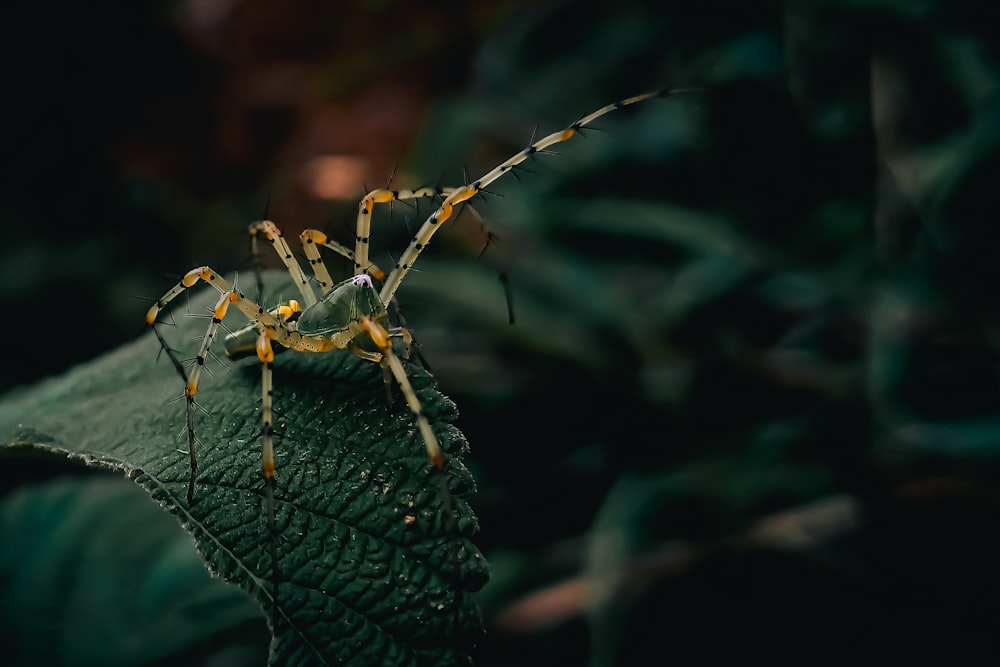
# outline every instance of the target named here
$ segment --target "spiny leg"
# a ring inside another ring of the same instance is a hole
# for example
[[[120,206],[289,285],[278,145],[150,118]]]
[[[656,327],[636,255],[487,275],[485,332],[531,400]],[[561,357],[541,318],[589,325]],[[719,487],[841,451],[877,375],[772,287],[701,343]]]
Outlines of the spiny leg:
[[[508,323],[512,325],[515,323],[515,318],[513,306],[513,298],[508,270],[505,266],[502,259],[498,259],[495,266],[498,276],[498,280],[503,288],[508,316]],[[477,260],[482,258],[492,246],[496,248],[499,237],[487,227],[486,222],[477,210],[470,206],[468,209],[478,222],[486,238],[485,242],[477,257]]]
[[[379,293],[383,303],[389,303],[403,279],[441,224],[452,216],[457,205],[467,201],[481,192],[495,181],[537,153],[575,136],[581,129],[609,112],[653,98],[696,91],[700,89],[667,89],[634,96],[608,105],[580,118],[562,130],[553,133],[536,141],[476,180],[452,190],[433,213],[427,219],[414,236],[404,253],[397,262]]]
[[[147,313],[147,322],[153,329],[155,335],[185,383],[184,394],[186,402],[186,428],[188,437],[190,464],[190,473],[187,494],[187,500],[189,504],[193,503],[197,466],[196,448],[197,440],[194,428],[194,398],[198,390],[199,379],[212,343],[217,335],[218,329],[229,305],[238,298],[238,293],[231,289],[224,292],[214,309],[212,318],[204,336],[193,366],[189,374],[184,368],[155,326],[159,311],[185,289],[185,280],[193,285],[196,280],[192,281],[188,273],[181,282],[154,304]]]
[[[316,278],[320,285],[323,295],[328,293],[334,288],[334,282],[328,271],[318,250],[317,246],[323,246],[339,254],[358,266],[355,255],[350,249],[330,239],[323,232],[312,229],[306,229],[300,235],[300,240],[305,254]],[[373,263],[369,262],[362,272],[366,273],[380,281],[384,279],[386,273]]]
[[[316,297],[310,285],[309,280],[292,253],[279,228],[272,221],[264,220],[253,223],[249,229],[254,247],[258,236],[262,233],[271,244],[291,275],[299,290],[306,307],[316,303]]]
[[[159,299],[147,312],[146,321],[150,325],[185,382],[186,416],[191,464],[191,471],[187,497],[189,505],[193,500],[197,468],[195,448],[197,440],[194,429],[194,398],[197,393],[199,380],[211,345],[217,335],[219,327],[230,305],[235,305],[247,319],[272,332],[271,336],[287,348],[308,349],[308,340],[303,347],[302,336],[288,330],[269,312],[237,291],[231,283],[209,267],[204,266],[191,270],[172,288]],[[213,315],[190,373],[186,371],[167,346],[155,325],[159,313],[183,292],[197,284],[199,280],[212,285],[222,293],[213,311]]]
[[[186,408],[186,427],[189,449],[190,471],[189,480],[186,498],[189,505],[193,503],[195,481],[198,469],[196,451],[197,440],[194,429],[193,415],[194,405],[194,397],[185,390]],[[177,357],[155,325],[155,320],[151,327],[163,350],[166,354],[182,379],[186,387],[189,382],[189,376],[183,365]]]
[[[350,348],[356,355],[365,360],[380,364],[382,368],[387,408],[392,406],[392,387],[393,375],[387,363],[384,362],[384,354],[366,351],[355,345]],[[411,332],[406,327],[393,327],[384,330],[389,338],[401,338],[404,348],[403,359],[409,361],[410,353],[414,340]]]
[[[438,197],[447,197],[453,194],[456,188],[425,187],[414,190],[407,189],[399,190],[377,189],[366,194],[359,204],[357,223],[354,274],[356,275],[365,271],[369,265],[368,252],[370,237],[371,218],[376,204],[390,203],[394,201]]]
[[[185,396],[187,400],[187,424],[191,470],[187,495],[188,504],[193,503],[197,466],[193,417],[194,397],[198,389],[198,380],[210,347],[230,306],[235,305],[247,319],[255,323],[260,332],[256,344],[256,352],[262,366],[262,405],[261,409],[262,469],[265,482],[265,498],[267,525],[272,563],[272,627],[277,628],[277,605],[280,574],[277,557],[277,537],[274,492],[275,461],[273,443],[272,374],[274,354],[272,339],[287,347],[302,350],[311,350],[307,342],[303,347],[303,339],[295,332],[289,332],[273,314],[245,297],[220,275],[209,267],[203,266],[190,271],[148,310],[146,319],[185,382]],[[188,374],[171,351],[155,326],[158,313],[180,294],[197,284],[199,280],[211,284],[222,292],[214,308],[211,321],[199,349],[194,368]],[[286,318],[292,309],[286,305],[274,310],[278,317]]]
[[[393,351],[389,332],[374,320],[369,317],[364,317],[360,322],[362,329],[367,332],[381,352],[381,363],[386,365],[399,385],[406,401],[413,414],[424,443],[431,465],[438,470],[443,470],[444,462],[443,455],[435,435],[422,411],[422,407],[410,383],[404,367],[398,356]]]
[[[386,274],[369,259],[368,254],[371,220],[375,205],[406,200],[439,197],[447,198],[459,188],[449,187],[425,187],[414,190],[406,189],[399,190],[379,189],[371,191],[361,200],[357,219],[356,252],[352,253],[340,244],[329,245],[320,241],[315,242],[323,245],[354,262],[354,275],[366,272],[381,282]],[[313,230],[306,230],[302,235],[302,243],[311,264],[323,266],[316,248],[309,248],[312,243],[308,236],[316,232],[326,242],[326,236]],[[481,255],[495,238],[494,234],[490,232],[481,216],[474,209],[470,207],[488,238]],[[505,273],[501,271],[500,280],[504,288],[507,299],[509,319],[513,324],[513,317],[508,286]],[[323,285],[333,285],[327,272],[323,278],[316,269],[317,277]],[[325,274],[325,265],[321,268]]]
[[[360,322],[361,328],[368,334],[382,354],[368,352],[352,346],[353,351],[360,356],[377,362],[390,372],[397,382],[410,410],[413,414],[425,446],[428,458],[438,482],[443,515],[447,524],[446,528],[449,536],[449,555],[456,584],[455,589],[458,597],[455,608],[456,621],[460,612],[462,588],[459,583],[460,577],[459,548],[457,520],[446,473],[444,456],[435,434],[423,412],[422,406],[409,380],[403,364],[393,350],[389,332],[380,324],[370,317],[363,317]]]
[[[201,266],[191,270],[184,275],[179,283],[165,293],[147,312],[146,321],[151,325],[155,322],[159,312],[182,293],[197,284],[199,280],[211,285],[223,293],[232,293],[232,303],[249,321],[273,330],[273,339],[285,348],[308,352],[325,352],[335,347],[344,348],[344,344],[332,345],[327,341],[305,337],[293,330],[286,328],[279,319],[286,311],[281,307],[272,312],[267,310],[241,293],[227,280],[209,266]]]
[[[273,370],[274,352],[271,341],[274,336],[274,329],[262,327],[257,341],[257,353],[262,369],[261,433],[262,447],[262,468],[265,481],[265,500],[268,536],[272,570],[272,632],[277,632],[278,589],[280,578],[280,570],[278,565],[276,517],[274,499],[275,471],[276,467],[274,455],[273,438],[274,433],[273,420]]]

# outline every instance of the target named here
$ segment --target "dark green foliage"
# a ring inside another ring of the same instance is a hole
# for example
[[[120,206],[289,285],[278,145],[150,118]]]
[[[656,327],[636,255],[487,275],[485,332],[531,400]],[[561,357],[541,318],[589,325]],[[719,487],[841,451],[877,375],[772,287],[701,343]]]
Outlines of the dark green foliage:
[[[817,2],[803,3],[678,3],[656,12],[629,2],[616,9],[544,7],[487,44],[469,90],[440,107],[411,163],[427,177],[475,155],[477,175],[524,144],[537,123],[541,135],[611,100],[661,86],[705,86],[705,93],[654,101],[599,119],[598,128],[525,165],[532,172],[491,187],[500,196],[473,203],[500,240],[486,254],[508,271],[518,324],[505,325],[503,295],[490,264],[447,257],[439,242],[400,296],[413,313],[433,313],[433,329],[417,316],[425,352],[463,411],[464,429],[477,444],[485,550],[495,569],[484,605],[491,631],[483,663],[500,665],[528,653],[535,664],[648,665],[695,654],[694,662],[730,662],[765,655],[797,665],[821,655],[861,661],[956,654],[994,660],[1000,580],[990,563],[1000,556],[994,537],[1000,506],[1000,399],[996,254],[1000,73],[994,12],[976,3]],[[455,223],[456,237],[474,237],[475,218]],[[466,341],[458,363],[448,360],[455,340]],[[572,46],[550,36],[573,34]]]
[[[81,158],[52,163],[49,149],[28,152],[60,175],[59,197],[7,196],[14,232],[63,223],[35,243],[47,251],[43,277],[21,268],[28,262],[1,262],[18,325],[72,280],[77,291],[93,273],[115,284],[113,296],[60,301],[62,317],[7,344],[10,351],[37,345],[52,353],[112,339],[110,325],[83,342],[72,334],[105,319],[102,308],[133,322],[121,294],[155,294],[157,274],[203,263],[233,266],[243,257],[242,232],[272,194],[271,214],[284,229],[315,226],[350,244],[357,201],[310,200],[300,181],[306,157],[364,143],[389,154],[366,183],[380,186],[398,162],[392,187],[449,186],[483,173],[528,143],[613,100],[667,86],[704,86],[703,94],[653,101],[602,117],[594,129],[527,163],[471,202],[495,235],[479,263],[473,261],[488,239],[469,212],[449,220],[399,291],[400,304],[441,386],[462,407],[461,428],[475,444],[476,507],[492,578],[481,597],[488,632],[475,655],[478,666],[708,664],[763,659],[773,664],[876,663],[996,664],[1000,609],[996,528],[1000,514],[1000,320],[996,234],[1000,152],[1000,23],[994,3],[971,0],[817,0],[806,2],[579,2],[469,3],[432,16],[423,3],[356,3],[331,22],[315,11],[304,13],[316,32],[275,29],[272,21],[223,20],[208,36],[236,35],[228,44],[256,44],[263,25],[271,51],[253,53],[262,70],[228,65],[229,49],[218,49],[224,106],[255,98],[260,72],[285,71],[311,44],[317,65],[294,79],[337,94],[247,105],[252,119],[279,119],[270,132],[243,132],[238,167],[212,147],[230,146],[240,113],[223,113],[200,133],[174,123],[173,145],[195,144],[185,160],[169,151],[170,175],[124,170],[126,233],[114,234],[109,212],[91,207],[92,180],[69,172]],[[390,266],[429,210],[376,210],[371,257]],[[365,119],[379,115],[405,126],[399,92],[419,88],[433,80],[418,146]],[[418,41],[458,48],[422,65],[405,57]],[[494,264],[505,269],[518,322],[508,327]],[[114,254],[80,243],[103,232],[129,247]],[[357,57],[328,56],[324,45],[356,45]],[[135,252],[136,228],[164,238]],[[183,244],[182,260],[151,255]],[[140,264],[111,276],[105,265]],[[43,106],[61,109],[62,91]]]
[[[468,445],[451,423],[455,406],[433,389],[431,377],[413,367],[413,383],[448,457],[447,467],[458,516],[460,574],[453,570],[447,517],[442,516],[440,493],[409,411],[399,396],[388,411],[380,368],[345,351],[321,355],[280,354],[275,366],[277,425],[277,544],[281,581],[276,636],[270,652],[273,665],[345,664],[465,664],[470,643],[478,637],[480,620],[470,593],[486,582],[486,564],[469,539],[478,526],[467,501],[475,487],[460,458]],[[258,434],[259,366],[249,358],[224,371],[218,363],[199,390],[197,423],[199,471],[194,503],[187,505],[188,458],[182,433],[184,401],[174,401],[183,384],[164,357],[157,364],[158,344],[150,332],[135,343],[7,399],[0,408],[0,455],[21,457],[33,454],[58,456],[125,473],[182,522],[214,574],[243,588],[270,614],[271,568],[268,533],[264,517]],[[163,325],[172,344],[182,348],[205,331],[206,319],[175,314],[176,329]],[[58,627],[60,634],[106,620],[98,613],[64,620]],[[191,312],[200,313],[218,298],[212,289],[202,289],[190,301]],[[268,274],[270,300],[291,287],[286,274]],[[51,574],[72,580],[91,577],[81,557],[79,569]],[[187,650],[183,634],[149,653]],[[27,603],[16,598],[24,589],[4,591],[7,611]],[[77,531],[80,527],[69,517],[45,530]],[[66,538],[65,547],[97,548],[102,544]],[[6,535],[6,550],[28,548],[14,535]],[[109,505],[106,520],[116,527],[121,519]],[[60,550],[63,541],[39,545],[43,552]],[[206,641],[217,628],[208,625],[197,641]],[[230,604],[232,595],[219,594],[223,604]],[[141,604],[155,605],[156,598],[142,599]],[[215,617],[215,609],[197,611]]]
[[[4,663],[12,665],[134,665],[165,664],[170,660],[203,665],[211,658],[231,660],[230,664],[261,665],[271,638],[259,607],[238,589],[211,577],[188,535],[139,488],[120,477],[90,473],[84,476],[66,476],[47,482],[22,486],[0,501],[0,524],[5,544],[0,551],[0,604],[3,610]],[[25,467],[6,459],[10,470],[19,471]]]

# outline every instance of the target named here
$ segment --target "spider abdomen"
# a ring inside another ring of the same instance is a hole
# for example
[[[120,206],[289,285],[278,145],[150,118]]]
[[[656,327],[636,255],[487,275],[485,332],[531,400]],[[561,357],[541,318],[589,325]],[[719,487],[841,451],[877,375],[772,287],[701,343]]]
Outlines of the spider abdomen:
[[[388,329],[388,315],[386,309],[373,285],[370,277],[365,274],[360,274],[340,283],[331,291],[314,304],[304,309],[296,321],[297,332],[306,338],[332,338],[353,328],[360,332],[359,322],[366,317],[372,319]]]

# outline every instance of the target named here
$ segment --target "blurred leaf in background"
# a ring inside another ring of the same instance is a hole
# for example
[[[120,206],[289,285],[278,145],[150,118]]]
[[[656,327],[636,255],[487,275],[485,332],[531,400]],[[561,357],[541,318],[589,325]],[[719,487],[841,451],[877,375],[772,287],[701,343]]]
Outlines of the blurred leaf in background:
[[[672,3],[661,11],[625,2],[614,13],[550,6],[520,16],[481,48],[469,91],[438,107],[411,162],[445,167],[472,155],[478,174],[524,144],[537,123],[544,134],[609,101],[662,85],[705,86],[706,93],[659,100],[599,120],[602,130],[560,146],[474,206],[499,239],[487,253],[508,274],[518,324],[506,327],[502,291],[490,266],[431,252],[402,297],[433,368],[462,408],[462,422],[476,448],[484,547],[495,569],[483,599],[490,628],[482,664],[566,662],[597,665],[645,664],[669,654],[730,660],[759,653],[799,662],[817,651],[846,658],[995,657],[998,580],[994,570],[999,408],[993,226],[999,108],[994,13],[973,3]],[[468,218],[465,245],[472,248],[478,221]]]
[[[270,635],[259,608],[245,594],[212,578],[187,535],[174,519],[152,504],[143,491],[124,478],[91,474],[85,477],[64,474],[57,479],[20,488],[0,503],[6,546],[1,552],[3,628],[6,664],[113,665],[157,664],[170,658],[192,664],[260,665],[267,654]]]

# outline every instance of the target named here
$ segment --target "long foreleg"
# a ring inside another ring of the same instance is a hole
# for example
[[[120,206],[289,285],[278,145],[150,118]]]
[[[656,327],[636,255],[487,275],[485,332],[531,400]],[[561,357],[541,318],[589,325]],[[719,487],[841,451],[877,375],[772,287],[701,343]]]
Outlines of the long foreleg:
[[[539,139],[474,181],[454,189],[447,195],[437,209],[430,215],[419,229],[389,275],[380,292],[383,303],[389,303],[404,277],[441,225],[452,216],[456,207],[477,195],[494,182],[534,155],[556,144],[570,139],[595,120],[612,111],[656,97],[665,97],[681,93],[693,92],[697,89],[669,89],[642,94],[609,104],[577,120],[562,130]]]

